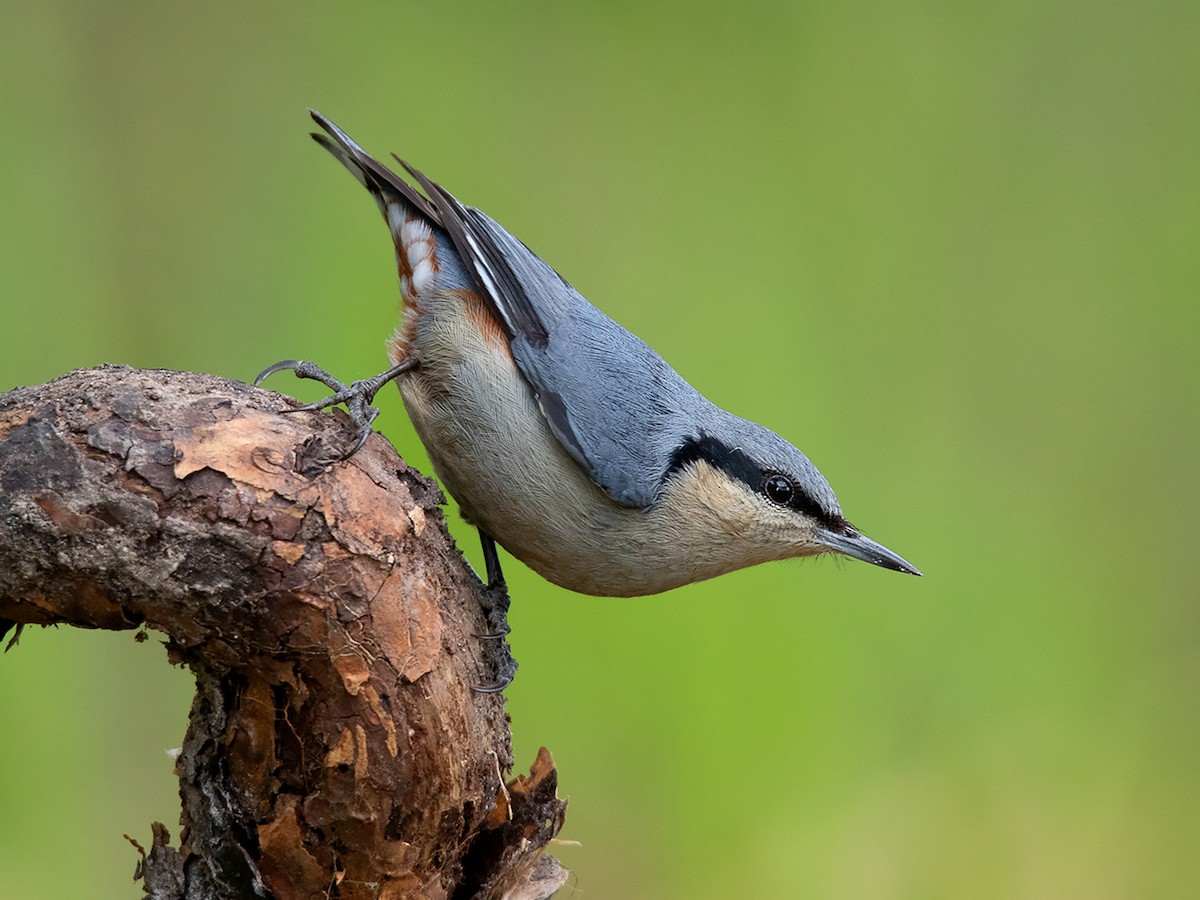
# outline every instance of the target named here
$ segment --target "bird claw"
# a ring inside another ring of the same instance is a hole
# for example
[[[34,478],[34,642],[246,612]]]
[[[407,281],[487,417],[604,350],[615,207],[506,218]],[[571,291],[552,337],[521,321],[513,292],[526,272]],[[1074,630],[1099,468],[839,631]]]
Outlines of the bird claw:
[[[478,693],[489,694],[502,692],[514,680],[510,677],[505,680],[493,682],[488,684],[474,686],[473,690]]]
[[[502,692],[514,679],[518,664],[508,651],[506,643],[489,645],[497,649],[490,654],[494,658],[499,657],[496,661],[496,671],[498,676],[495,681],[473,687],[474,692],[488,694]]]
[[[505,623],[501,629],[492,632],[480,633],[474,635],[475,638],[481,640],[497,640],[505,638],[511,632],[511,628]]]
[[[359,380],[347,385],[311,361],[283,360],[268,367],[255,378],[254,385],[258,386],[269,376],[279,371],[290,370],[299,378],[315,380],[330,388],[334,393],[318,401],[303,406],[284,409],[284,413],[308,412],[317,411],[339,404],[345,405],[352,423],[357,426],[356,439],[352,448],[340,457],[343,461],[355,455],[362,447],[371,433],[371,425],[380,413],[379,409],[372,405],[372,401],[383,385],[415,367],[418,362],[416,356],[410,357],[388,370],[371,378]]]

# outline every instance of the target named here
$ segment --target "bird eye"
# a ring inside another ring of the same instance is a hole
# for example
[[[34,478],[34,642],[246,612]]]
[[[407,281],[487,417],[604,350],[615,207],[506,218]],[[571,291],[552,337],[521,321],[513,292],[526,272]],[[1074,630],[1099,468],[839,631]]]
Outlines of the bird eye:
[[[763,493],[773,502],[780,505],[788,505],[795,494],[795,488],[791,480],[781,474],[772,474],[767,477],[763,484]]]

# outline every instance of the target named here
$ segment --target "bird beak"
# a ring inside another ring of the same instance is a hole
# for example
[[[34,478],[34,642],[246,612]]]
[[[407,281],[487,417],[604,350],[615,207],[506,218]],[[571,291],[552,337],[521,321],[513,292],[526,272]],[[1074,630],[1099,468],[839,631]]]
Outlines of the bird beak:
[[[816,535],[817,541],[835,551],[868,563],[899,572],[920,576],[922,573],[900,556],[882,545],[859,533],[847,524],[840,532],[824,528],[817,529]]]

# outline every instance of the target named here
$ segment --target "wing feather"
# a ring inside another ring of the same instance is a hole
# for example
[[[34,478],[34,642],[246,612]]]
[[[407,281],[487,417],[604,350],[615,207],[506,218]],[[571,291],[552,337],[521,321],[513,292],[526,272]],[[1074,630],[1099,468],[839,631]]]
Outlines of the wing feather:
[[[309,111],[325,133],[312,135],[378,197],[395,192],[448,236],[472,284],[506,334],[519,372],[530,386],[550,429],[564,449],[617,504],[634,507],[652,504],[673,448],[659,447],[646,440],[646,428],[635,428],[633,416],[668,418],[680,411],[663,407],[663,396],[689,400],[694,392],[657,354],[586,301],[565,279],[504,228],[479,210],[461,203],[445,189],[399,157],[393,157],[419,185],[419,190],[367,153],[325,116]],[[667,381],[680,383],[670,391],[662,389]]]
[[[535,346],[546,346],[548,333],[535,305],[488,231],[479,227],[479,211],[463,205],[446,190],[400,158],[394,158],[419,182],[438,214],[438,221],[450,236],[461,258],[468,264],[477,288],[483,296],[489,298],[499,315],[499,320],[510,340],[519,335]]]

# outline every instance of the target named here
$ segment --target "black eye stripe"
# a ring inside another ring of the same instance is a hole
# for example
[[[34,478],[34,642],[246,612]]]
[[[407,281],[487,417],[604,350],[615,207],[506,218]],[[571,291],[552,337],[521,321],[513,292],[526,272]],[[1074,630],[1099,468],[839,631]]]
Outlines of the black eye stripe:
[[[772,502],[808,516],[828,527],[836,527],[842,519],[829,513],[793,479],[771,470],[766,470],[740,449],[732,448],[715,438],[707,436],[688,439],[674,452],[666,477],[700,460],[725,472],[730,478],[742,482],[749,489],[765,497]],[[785,502],[774,500],[766,491],[766,482],[773,476],[784,478],[792,486],[792,496]]]
[[[690,438],[674,452],[667,474],[668,475],[702,459],[714,467],[722,470],[732,478],[746,484],[751,490],[759,491],[764,473],[762,469],[754,460],[741,450],[729,447],[710,435],[699,438]]]

